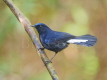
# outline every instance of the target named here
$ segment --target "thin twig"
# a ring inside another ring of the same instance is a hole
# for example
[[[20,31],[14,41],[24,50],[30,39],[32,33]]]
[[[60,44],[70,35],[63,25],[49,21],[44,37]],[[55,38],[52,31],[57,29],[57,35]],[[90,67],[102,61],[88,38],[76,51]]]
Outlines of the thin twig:
[[[7,5],[16,17],[18,20],[22,25],[32,40],[33,43],[38,52],[38,53],[40,56],[42,60],[50,74],[53,80],[59,80],[55,70],[52,65],[52,63],[47,63],[48,60],[49,62],[49,60],[45,52],[41,49],[42,47],[38,40],[38,39],[33,29],[32,27],[31,29],[31,23],[30,22],[23,14],[13,3],[11,0],[3,0]]]

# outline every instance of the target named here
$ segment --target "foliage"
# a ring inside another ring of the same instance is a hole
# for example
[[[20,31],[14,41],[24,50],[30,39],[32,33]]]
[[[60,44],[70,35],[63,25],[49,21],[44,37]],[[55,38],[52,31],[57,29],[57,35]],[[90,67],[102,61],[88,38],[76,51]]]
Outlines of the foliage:
[[[105,71],[107,66],[105,65],[106,63],[106,44],[103,42],[106,42],[107,38],[103,36],[107,33],[106,28],[107,25],[106,20],[107,22],[106,10],[105,10],[107,7],[103,5],[107,5],[107,1],[103,1],[97,0],[92,1],[82,0],[83,1],[75,0],[66,0],[68,1],[60,0],[13,0],[14,2],[24,14],[28,17],[30,21],[34,24],[39,22],[47,24],[48,26],[54,30],[66,32],[79,36],[79,35],[90,34],[100,37],[100,39],[104,39],[103,40],[99,40],[99,42],[95,47],[87,48],[89,47],[84,47],[73,45],[71,45],[66,49],[61,52],[59,52],[52,62],[61,80],[98,80],[97,76],[98,77],[100,77],[96,74],[102,75],[102,74],[106,75],[107,74],[103,72],[102,68],[104,67]],[[45,79],[46,80],[50,80],[50,76],[45,68],[43,64],[36,53],[35,49],[30,40],[28,36],[15,17],[4,3],[2,0],[0,2],[0,55],[0,80],[41,80]],[[47,50],[46,51],[46,52],[50,58],[52,57],[54,53]],[[102,77],[98,79],[101,80],[107,80],[106,76],[105,78]],[[101,70],[99,73],[99,69]],[[99,67],[102,66],[101,68]]]

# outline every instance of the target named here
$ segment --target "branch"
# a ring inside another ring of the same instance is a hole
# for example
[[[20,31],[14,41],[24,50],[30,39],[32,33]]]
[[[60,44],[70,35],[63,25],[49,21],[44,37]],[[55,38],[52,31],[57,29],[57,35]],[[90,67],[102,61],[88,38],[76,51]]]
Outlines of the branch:
[[[50,74],[53,80],[59,80],[55,70],[52,65],[52,63],[47,63],[48,60],[49,62],[49,60],[45,52],[41,49],[42,47],[38,40],[38,39],[32,27],[31,28],[31,23],[30,22],[23,14],[13,3],[11,0],[3,0],[7,5],[16,17],[18,20],[22,25],[32,40],[33,44],[34,44],[35,48],[37,48],[38,53],[40,56],[42,60]]]

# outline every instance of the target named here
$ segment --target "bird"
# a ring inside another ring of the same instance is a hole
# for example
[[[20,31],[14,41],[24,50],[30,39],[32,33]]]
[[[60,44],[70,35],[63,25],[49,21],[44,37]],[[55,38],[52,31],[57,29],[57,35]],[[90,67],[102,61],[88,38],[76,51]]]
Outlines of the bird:
[[[52,57],[50,61],[55,57],[57,53],[68,47],[68,46],[70,43],[84,46],[90,47],[94,45],[95,45],[96,41],[97,43],[97,38],[96,37],[89,34],[84,35],[80,36],[75,36],[71,34],[64,32],[55,31],[49,28],[46,24],[42,23],[38,23],[34,25],[30,25],[35,28],[37,29],[35,30],[37,30],[39,34],[39,38],[41,43],[43,47],[42,49],[47,49],[51,51],[55,52],[54,56]]]

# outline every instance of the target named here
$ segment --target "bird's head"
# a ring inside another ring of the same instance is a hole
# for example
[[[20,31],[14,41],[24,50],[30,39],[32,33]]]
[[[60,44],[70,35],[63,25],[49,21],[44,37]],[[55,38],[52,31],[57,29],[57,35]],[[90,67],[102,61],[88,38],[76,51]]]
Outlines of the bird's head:
[[[50,30],[51,30],[48,26],[43,23],[38,23],[35,25],[30,25],[35,28],[36,28],[39,34],[41,34],[45,33]]]

